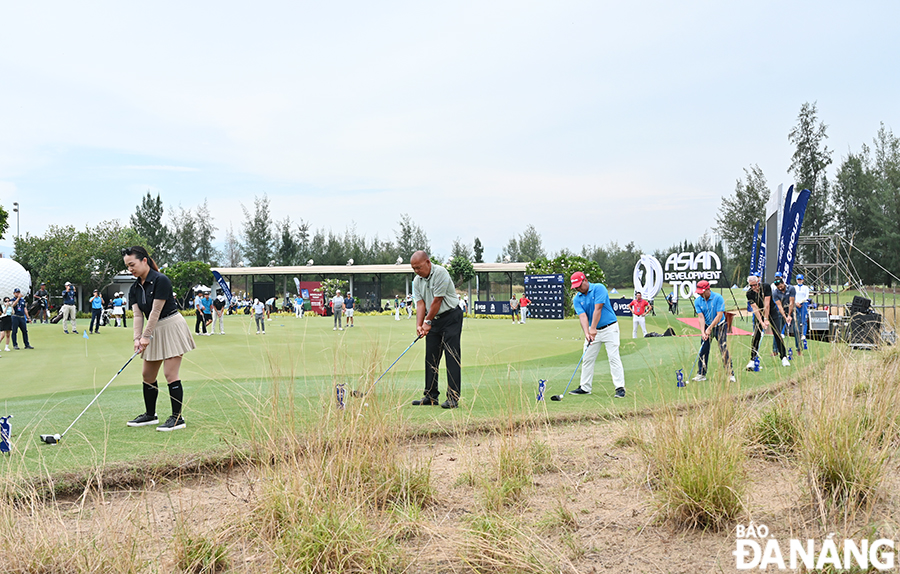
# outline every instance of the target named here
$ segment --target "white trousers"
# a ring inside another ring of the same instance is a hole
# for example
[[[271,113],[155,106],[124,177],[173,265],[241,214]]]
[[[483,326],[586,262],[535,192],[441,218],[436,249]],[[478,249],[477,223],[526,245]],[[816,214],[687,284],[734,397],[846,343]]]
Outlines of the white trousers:
[[[633,333],[632,338],[637,338],[637,333],[638,327],[639,325],[643,333],[643,337],[647,335],[646,320],[645,316],[633,316]]]
[[[590,392],[592,388],[592,384],[595,363],[597,359],[601,345],[605,345],[613,383],[616,388],[623,388],[625,384],[624,369],[619,354],[619,331],[618,324],[616,323],[598,332],[593,343],[589,347],[586,340],[584,344],[584,356],[581,369],[581,381],[580,385],[583,390]]]
[[[224,309],[222,315],[219,315],[217,311],[214,308],[213,317],[213,321],[212,328],[210,332],[214,333],[216,329],[216,323],[218,323],[220,334],[224,334]]]
[[[520,305],[520,320],[521,324],[526,322],[527,312],[527,307],[521,307]]]

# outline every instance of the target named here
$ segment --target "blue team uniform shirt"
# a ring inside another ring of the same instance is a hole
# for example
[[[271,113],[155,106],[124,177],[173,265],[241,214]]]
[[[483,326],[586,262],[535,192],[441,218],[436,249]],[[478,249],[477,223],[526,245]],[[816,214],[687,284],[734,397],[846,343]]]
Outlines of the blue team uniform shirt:
[[[102,309],[102,300],[100,296],[98,295],[97,297],[93,297],[93,300],[91,301],[92,309]]]
[[[603,304],[597,327],[603,327],[616,322],[616,317],[611,305],[608,292],[605,286],[599,283],[591,283],[586,294],[577,292],[573,298],[573,305],[576,315],[584,313],[587,315],[589,325],[592,321],[593,313],[597,304]]]
[[[73,288],[72,292],[65,290],[62,293],[63,305],[76,305],[76,292]]]
[[[710,326],[715,317],[719,312],[723,313],[722,319],[717,326],[725,322],[725,315],[724,317],[725,307],[723,296],[711,291],[709,300],[707,301],[701,296],[696,297],[694,304],[696,312],[703,315],[707,326]]]
[[[344,303],[347,310],[351,310],[353,309],[354,301],[355,301],[353,297],[348,296],[344,299]]]
[[[24,296],[16,301],[13,307],[14,313],[15,316],[26,317],[25,310],[26,312],[26,302]]]
[[[211,298],[207,297],[202,297],[201,301],[203,308],[203,313],[208,315],[212,313],[212,302]]]

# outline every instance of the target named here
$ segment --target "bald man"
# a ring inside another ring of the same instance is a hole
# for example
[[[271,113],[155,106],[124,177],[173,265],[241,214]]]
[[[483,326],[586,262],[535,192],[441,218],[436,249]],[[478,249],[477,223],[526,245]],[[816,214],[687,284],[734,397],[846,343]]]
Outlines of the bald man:
[[[461,389],[461,360],[460,343],[463,315],[452,279],[445,267],[432,263],[425,251],[416,251],[409,261],[416,275],[413,282],[413,291],[416,304],[416,330],[419,337],[424,337],[426,342],[425,365],[425,387],[423,397],[411,403],[418,406],[439,405],[446,409],[457,408]],[[447,394],[445,402],[439,403],[438,376],[441,358],[446,349]]]

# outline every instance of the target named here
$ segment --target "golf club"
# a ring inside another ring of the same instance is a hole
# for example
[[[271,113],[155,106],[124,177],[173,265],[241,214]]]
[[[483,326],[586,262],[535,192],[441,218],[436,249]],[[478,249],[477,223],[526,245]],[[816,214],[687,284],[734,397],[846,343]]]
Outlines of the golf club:
[[[580,366],[586,354],[588,349],[593,342],[589,342],[584,351],[574,371],[570,380],[565,389],[563,394],[553,395],[550,397],[552,401],[562,401],[564,396],[568,391],[569,387],[574,379],[575,374],[577,373]]]
[[[97,394],[94,398],[75,419],[62,434],[48,434],[40,435],[40,440],[48,444],[58,444],[64,436],[94,403],[106,389],[116,378],[141,351],[136,351],[110,380]]]
[[[366,397],[369,393],[387,373],[418,340],[423,337],[419,335],[382,374],[364,393],[358,390],[352,391],[351,395],[355,397]]]

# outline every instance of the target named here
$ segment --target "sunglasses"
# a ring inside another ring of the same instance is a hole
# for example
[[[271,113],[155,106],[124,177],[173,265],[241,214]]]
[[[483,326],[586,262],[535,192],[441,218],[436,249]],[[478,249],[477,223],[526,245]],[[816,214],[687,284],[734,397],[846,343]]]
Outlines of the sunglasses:
[[[123,248],[121,251],[121,255],[124,256],[133,255],[135,251],[131,248]]]

